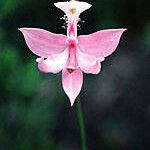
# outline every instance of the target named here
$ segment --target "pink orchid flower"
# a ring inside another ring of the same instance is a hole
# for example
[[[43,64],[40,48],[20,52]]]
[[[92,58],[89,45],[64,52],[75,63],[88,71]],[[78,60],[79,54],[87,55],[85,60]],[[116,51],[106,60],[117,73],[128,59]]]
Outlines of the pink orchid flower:
[[[58,8],[62,10],[67,16],[67,36],[60,34],[55,34],[42,29],[36,28],[21,28],[19,29],[23,34],[26,42],[30,50],[35,54],[40,57],[36,60],[38,63],[38,67],[40,71],[47,73],[59,73],[62,69],[62,82],[63,88],[65,92],[68,96],[70,100],[72,106],[76,98],[80,92],[83,82],[83,73],[99,74],[101,67],[101,62],[108,56],[114,52],[118,44],[122,34],[126,29],[113,29],[103,30],[87,35],[83,35],[77,36],[77,27],[79,19],[79,15],[84,11],[90,8],[92,6],[85,2],[81,2],[72,0],[68,2],[60,2],[53,4]]]

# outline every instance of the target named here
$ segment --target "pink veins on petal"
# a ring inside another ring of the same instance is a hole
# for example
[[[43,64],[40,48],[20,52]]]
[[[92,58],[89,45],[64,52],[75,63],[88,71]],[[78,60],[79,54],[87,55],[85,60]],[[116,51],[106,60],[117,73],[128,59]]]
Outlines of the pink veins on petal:
[[[84,11],[90,8],[92,6],[86,2],[72,1],[67,2],[60,2],[53,4],[57,7],[63,11],[66,15],[68,20],[67,29],[67,36],[62,34],[58,34],[52,33],[42,29],[36,28],[20,28],[19,30],[23,33],[26,43],[31,51],[36,55],[40,57],[36,60],[38,63],[38,67],[40,71],[47,73],[57,73],[62,71],[62,82],[63,88],[65,92],[68,96],[70,100],[71,106],[73,105],[76,98],[79,94],[81,90],[83,82],[83,72],[85,73],[98,74],[101,69],[101,62],[108,56],[114,52],[118,45],[122,34],[126,29],[111,29],[103,30],[87,35],[83,35],[77,36],[77,26],[79,19],[79,15]]]

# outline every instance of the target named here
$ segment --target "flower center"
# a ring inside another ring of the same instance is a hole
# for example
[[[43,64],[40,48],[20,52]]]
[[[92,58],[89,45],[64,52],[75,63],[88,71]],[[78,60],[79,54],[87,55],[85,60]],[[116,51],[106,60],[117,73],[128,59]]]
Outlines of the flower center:
[[[70,10],[69,8],[69,12],[72,16],[73,15],[76,13],[76,8],[71,8]]]
[[[68,66],[67,69],[69,73],[73,73],[71,72],[75,71],[75,68],[71,66]]]

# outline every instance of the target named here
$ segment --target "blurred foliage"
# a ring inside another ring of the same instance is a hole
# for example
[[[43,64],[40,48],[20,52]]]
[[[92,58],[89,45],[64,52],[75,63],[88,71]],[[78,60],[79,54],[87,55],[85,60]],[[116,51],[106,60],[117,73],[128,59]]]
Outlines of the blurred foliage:
[[[43,74],[37,69],[37,65],[35,61],[36,57],[28,49],[22,36],[17,29],[20,27],[37,27],[46,29],[56,33],[66,33],[61,27],[64,23],[59,19],[63,14],[60,10],[56,9],[53,4],[57,0],[45,0],[41,1],[33,0],[0,0],[0,150],[80,150],[79,135],[79,129],[74,109],[70,107],[69,101],[63,91],[61,85],[61,74],[57,75]],[[81,29],[78,34],[87,34],[105,28],[126,28],[129,30],[124,35],[117,51],[102,64],[103,67],[100,75],[85,75],[85,82],[81,94],[81,98],[83,106],[88,136],[88,146],[90,150],[97,150],[101,149],[110,150],[143,150],[149,145],[150,131],[150,117],[149,86],[148,84],[150,76],[149,66],[150,46],[150,31],[149,8],[148,0],[93,0],[86,0],[94,6],[80,16],[86,22],[81,25]]]

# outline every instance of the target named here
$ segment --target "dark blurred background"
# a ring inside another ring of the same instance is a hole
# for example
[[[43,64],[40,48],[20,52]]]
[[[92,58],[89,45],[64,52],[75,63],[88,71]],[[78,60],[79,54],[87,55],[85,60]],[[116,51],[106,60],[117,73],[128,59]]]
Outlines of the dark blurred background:
[[[0,150],[81,150],[80,141],[80,132],[75,107],[70,107],[69,100],[63,91],[61,83],[61,73],[56,75],[52,74],[45,74],[40,72],[35,61],[37,57],[28,49],[21,34],[17,29],[21,27],[37,27],[45,29],[55,33],[67,33],[61,26],[65,23],[59,18],[65,15],[52,4],[57,0],[0,0]],[[87,135],[88,150],[150,150],[150,56],[150,7],[149,0],[86,0],[93,5],[92,8],[82,14],[81,17],[86,23],[81,23],[81,28],[78,33],[81,34],[88,34],[102,29],[113,28],[127,28],[128,30],[122,37],[118,49],[102,63],[102,70],[100,74],[96,75],[84,75],[84,84],[80,95],[84,117]]]

